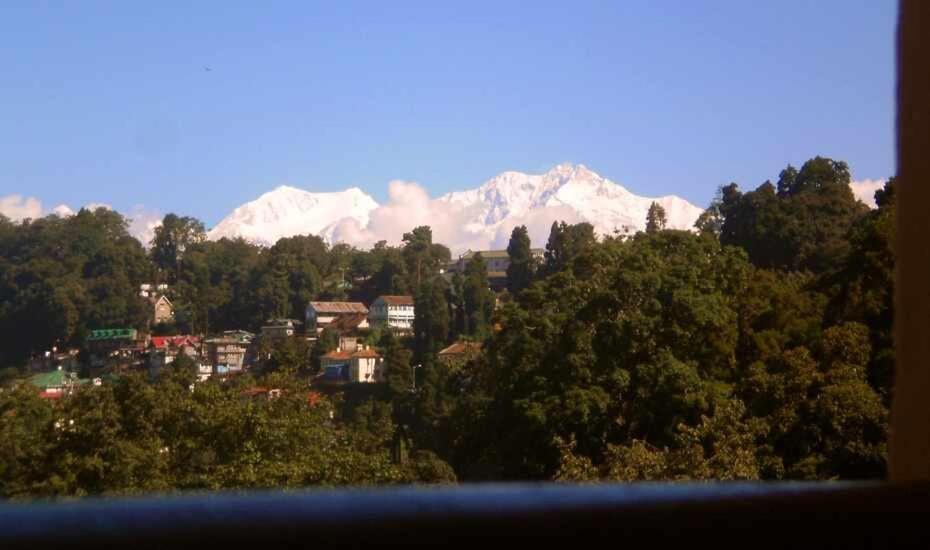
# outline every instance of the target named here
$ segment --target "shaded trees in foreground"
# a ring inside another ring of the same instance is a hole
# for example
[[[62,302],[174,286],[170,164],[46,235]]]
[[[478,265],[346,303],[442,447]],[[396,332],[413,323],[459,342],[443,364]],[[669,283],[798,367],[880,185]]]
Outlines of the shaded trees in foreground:
[[[413,293],[419,311],[412,339],[384,335],[377,343],[386,360],[386,384],[361,385],[311,405],[298,372],[307,350],[276,350],[262,380],[200,384],[191,391],[187,372],[177,369],[152,384],[133,375],[49,405],[24,386],[0,395],[0,492],[7,496],[85,494],[169,490],[466,480],[817,479],[882,477],[885,467],[885,445],[894,360],[891,336],[894,254],[894,179],[877,194],[878,209],[868,210],[849,193],[846,164],[818,157],[746,193],[733,184],[724,187],[693,233],[664,229],[657,209],[648,232],[596,239],[591,224],[554,223],[540,268],[526,258],[531,243],[516,229],[511,240],[513,287],[497,308],[480,255],[448,284],[437,271],[448,254],[423,227],[406,234],[404,248],[378,243],[372,250],[334,249],[313,236],[289,238],[264,251],[240,241],[186,242],[180,264],[154,262],[127,234],[118,215],[85,211],[70,219],[47,218],[21,225],[0,222],[0,325],[22,338],[2,343],[3,361],[18,360],[36,346],[57,342],[79,344],[85,331],[103,321],[133,323],[146,314],[131,305],[138,283],[175,264],[177,298],[191,327],[213,330],[257,325],[268,315],[291,315],[309,297],[347,296],[366,299],[379,293]],[[463,364],[439,361],[436,352],[462,334],[482,343],[482,352]],[[243,399],[240,384],[268,384],[287,389],[279,400]]]

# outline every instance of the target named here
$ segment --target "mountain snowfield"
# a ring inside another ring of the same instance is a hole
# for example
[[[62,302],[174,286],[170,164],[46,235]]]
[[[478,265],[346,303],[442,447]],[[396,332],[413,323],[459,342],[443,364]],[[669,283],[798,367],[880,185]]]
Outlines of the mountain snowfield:
[[[435,242],[446,244],[455,255],[470,249],[505,248],[514,226],[527,225],[534,246],[544,246],[553,221],[590,222],[601,235],[634,232],[644,228],[647,211],[653,200],[665,207],[670,228],[691,229],[702,209],[677,196],[653,198],[638,196],[582,165],[561,164],[542,174],[529,174],[513,171],[504,172],[476,188],[431,198],[424,188],[415,183],[394,181],[388,185],[389,199],[383,206],[356,186],[340,192],[316,193],[289,186],[281,186],[237,208],[207,233],[210,239],[241,237],[254,243],[269,246],[282,237],[315,233],[331,243],[342,242],[366,248],[381,240],[398,245],[403,234],[419,224],[432,227]],[[48,209],[35,197],[14,194],[0,197],[0,214],[16,222],[52,214],[65,218],[76,212],[65,203]],[[130,233],[147,247],[162,219],[162,213],[139,204],[124,212]],[[870,207],[875,209],[874,192],[885,185],[885,179],[862,179],[849,183],[854,196]],[[89,203],[84,208],[111,207],[102,203]]]
[[[599,234],[629,233],[644,229],[648,210],[652,202],[660,204],[666,211],[669,229],[691,229],[702,209],[677,196],[653,198],[637,196],[621,186],[601,176],[582,165],[560,164],[544,174],[534,175],[511,171],[505,172],[490,180],[478,188],[466,191],[449,193],[438,199],[467,207],[480,206],[480,215],[472,222],[477,226],[493,227],[503,224],[512,227],[529,214],[548,208],[569,207],[584,221],[590,222]]]
[[[456,255],[470,248],[505,247],[513,226],[527,225],[534,243],[543,244],[553,221],[590,222],[599,234],[631,233],[644,228],[647,211],[653,200],[665,208],[670,229],[691,229],[702,209],[677,196],[653,198],[639,196],[581,165],[561,164],[543,174],[529,174],[512,171],[504,172],[474,189],[446,194],[436,199],[429,199],[417,184],[392,182],[389,203],[382,206],[358,188],[329,193],[315,193],[288,186],[281,186],[237,208],[207,234],[212,239],[241,237],[257,244],[270,245],[282,237],[304,234],[316,234],[331,242],[345,242],[359,246],[369,246],[380,239],[397,244],[404,232],[424,223],[433,227],[435,241],[447,244]]]
[[[213,239],[241,237],[256,244],[273,245],[279,238],[305,234],[323,234],[328,227],[344,218],[352,218],[365,227],[368,223],[370,212],[378,207],[377,201],[355,186],[342,192],[314,193],[284,185],[264,194],[257,199],[239,207],[208,232],[208,238]]]

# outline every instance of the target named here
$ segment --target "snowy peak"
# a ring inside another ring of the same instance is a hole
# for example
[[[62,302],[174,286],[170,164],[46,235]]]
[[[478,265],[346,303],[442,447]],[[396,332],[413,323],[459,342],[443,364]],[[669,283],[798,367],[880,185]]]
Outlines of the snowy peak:
[[[503,247],[514,225],[527,225],[535,242],[545,241],[551,221],[590,222],[599,234],[629,233],[644,229],[647,211],[654,200],[666,209],[669,228],[690,229],[702,210],[683,199],[673,196],[654,198],[638,196],[580,164],[562,163],[542,174],[529,174],[516,171],[503,172],[476,188],[452,193],[430,200],[420,187],[422,200],[410,195],[401,195],[382,207],[358,187],[335,193],[315,193],[289,186],[281,186],[236,209],[208,233],[209,238],[241,237],[258,244],[273,245],[279,238],[302,234],[316,234],[328,240],[348,240],[352,244],[364,246],[382,239],[394,243],[413,225],[427,223],[433,227],[435,236],[456,251],[472,248]]]
[[[207,234],[210,239],[241,237],[252,242],[271,246],[280,238],[303,234],[317,234],[327,227],[345,218],[350,218],[367,225],[370,212],[379,206],[374,199],[356,187],[338,192],[315,193],[290,186],[282,185],[252,201],[237,208]]]
[[[467,207],[477,207],[480,214],[473,222],[489,225],[506,224],[531,212],[560,207],[571,209],[582,219],[593,224],[598,232],[606,235],[616,231],[627,233],[643,229],[649,206],[654,200],[666,209],[670,229],[690,229],[702,210],[681,198],[673,196],[654,198],[640,197],[582,165],[563,163],[540,175],[532,175],[519,172],[504,172],[475,189],[447,194],[439,199]]]

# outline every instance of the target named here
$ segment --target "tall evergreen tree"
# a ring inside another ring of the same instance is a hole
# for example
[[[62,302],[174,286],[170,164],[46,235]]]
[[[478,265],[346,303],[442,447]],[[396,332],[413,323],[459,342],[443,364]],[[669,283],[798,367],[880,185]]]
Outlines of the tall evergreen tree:
[[[461,273],[455,272],[452,277],[452,283],[448,288],[448,296],[447,301],[449,305],[450,313],[450,341],[458,340],[461,335],[467,332],[467,317],[465,309],[464,294],[464,279]]]
[[[752,262],[759,267],[810,271],[821,274],[840,264],[849,252],[850,246],[847,236],[855,221],[867,211],[867,207],[855,199],[849,186],[850,174],[847,163],[821,157],[807,160],[799,171],[790,166],[781,172],[777,185],[766,182],[753,191],[742,193],[735,183],[721,189],[720,211],[723,217],[720,238],[722,244],[742,247],[746,250]]]
[[[647,233],[655,233],[664,230],[667,224],[667,218],[665,210],[662,206],[655,202],[652,202],[648,210],[645,229]]]
[[[151,252],[152,258],[156,265],[167,277],[169,282],[173,284],[178,280],[181,260],[187,248],[194,244],[203,242],[207,237],[202,222],[194,218],[185,216],[181,217],[171,213],[164,217],[161,225],[155,229],[155,234],[151,243]]]
[[[428,364],[433,363],[437,354],[447,342],[450,325],[449,308],[446,299],[446,286],[442,277],[436,277],[426,282],[422,283],[414,296],[416,313],[414,321],[414,338],[415,360],[421,363]]]
[[[577,224],[568,224],[564,222],[553,222],[548,240],[546,245],[544,271],[548,275],[562,270],[568,266],[571,261],[583,251],[595,244],[596,240],[593,226],[585,221]]]
[[[414,289],[419,288],[424,276],[424,270],[429,270],[431,260],[430,255],[432,244],[432,232],[430,226],[418,226],[410,232],[403,235],[403,253],[407,266],[408,271],[411,276],[411,282]]]
[[[482,338],[489,334],[490,328],[489,326],[494,306],[494,296],[489,287],[487,275],[487,264],[480,253],[476,253],[465,267],[463,287],[463,294],[468,333],[474,337]]]
[[[536,265],[531,250],[531,243],[526,225],[513,228],[507,250],[510,262],[507,269],[507,287],[511,294],[517,295],[530,284],[535,273]]]

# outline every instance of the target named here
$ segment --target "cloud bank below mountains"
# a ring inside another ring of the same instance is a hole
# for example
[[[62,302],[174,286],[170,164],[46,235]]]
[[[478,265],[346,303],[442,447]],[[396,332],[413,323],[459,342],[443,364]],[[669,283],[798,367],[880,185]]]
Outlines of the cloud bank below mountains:
[[[561,206],[537,209],[520,216],[509,216],[499,223],[492,226],[473,223],[480,206],[463,207],[455,203],[430,197],[425,188],[414,182],[395,180],[388,184],[388,201],[370,212],[368,224],[364,227],[354,218],[343,218],[322,232],[332,242],[341,242],[362,248],[369,248],[378,241],[384,240],[391,244],[399,244],[404,233],[418,226],[427,225],[431,228],[434,242],[445,244],[456,254],[469,249],[476,250],[500,248],[506,247],[513,227],[525,224],[534,243],[546,242],[553,221],[565,221],[573,224],[584,220],[572,208]]]
[[[396,180],[389,183],[387,202],[371,211],[368,224],[363,226],[355,219],[345,218],[334,223],[322,232],[330,242],[342,242],[362,248],[368,248],[382,239],[393,245],[400,243],[403,234],[420,225],[427,225],[432,228],[434,241],[445,244],[455,253],[470,249],[497,249],[506,247],[513,227],[526,225],[535,247],[547,240],[551,224],[555,221],[574,223],[584,221],[574,209],[563,206],[554,206],[536,209],[521,215],[511,215],[493,226],[474,223],[476,205],[464,208],[455,203],[430,197],[426,189],[415,182]],[[74,215],[75,211],[67,205],[62,204],[46,209],[39,199],[16,194],[0,197],[0,213],[15,222],[54,214],[63,217]],[[161,222],[163,214],[142,205],[136,205],[128,212],[123,213],[127,220],[129,233],[147,246]],[[875,208],[874,193],[885,185],[885,179],[867,179],[852,182],[850,186],[855,197],[871,208]],[[102,203],[89,203],[85,208],[112,207]]]
[[[20,222],[26,219],[36,219],[51,215],[56,215],[60,217],[67,217],[77,214],[75,210],[65,204],[61,204],[49,209],[44,208],[41,201],[33,197],[24,197],[18,194],[13,194],[0,198],[0,214],[15,222]],[[147,246],[154,235],[154,229],[160,225],[163,216],[157,211],[148,209],[142,205],[136,205],[127,213],[122,213],[128,223],[128,232]],[[83,208],[91,210],[102,208],[114,210],[109,204],[101,203],[88,203]]]
[[[871,208],[876,208],[876,204],[874,196],[876,191],[883,188],[887,180],[885,179],[864,179],[866,180],[855,181],[851,182],[850,186],[853,193],[856,198]]]

